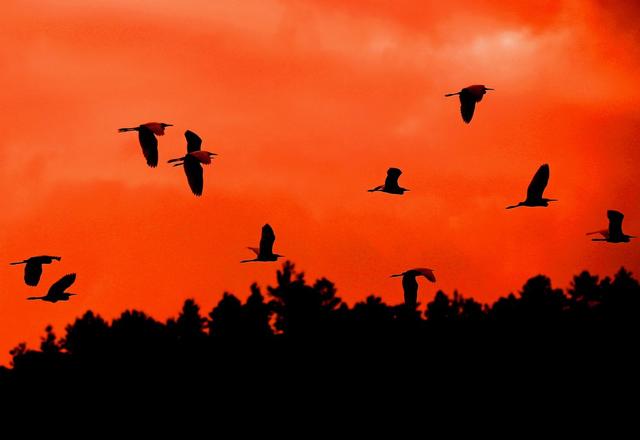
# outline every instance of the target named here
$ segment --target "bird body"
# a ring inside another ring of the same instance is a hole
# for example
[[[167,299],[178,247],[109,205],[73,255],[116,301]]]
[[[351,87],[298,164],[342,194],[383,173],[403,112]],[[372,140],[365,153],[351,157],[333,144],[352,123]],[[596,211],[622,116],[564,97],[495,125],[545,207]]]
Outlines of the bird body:
[[[194,195],[198,196],[202,195],[203,189],[203,170],[201,164],[210,164],[213,157],[218,154],[201,150],[202,140],[198,135],[188,129],[185,133],[185,137],[187,141],[187,154],[182,157],[169,160],[168,163],[173,163],[174,167],[179,166],[183,166],[189,185]]]
[[[370,192],[374,192],[378,191],[393,194],[402,195],[406,191],[410,190],[399,186],[398,180],[402,172],[399,168],[388,168],[387,175],[384,185],[381,185],[367,191]]]
[[[404,294],[404,301],[406,306],[413,308],[417,307],[417,301],[418,283],[416,278],[419,276],[423,276],[431,282],[435,282],[436,280],[433,269],[424,268],[414,268],[416,269],[411,269],[399,274],[391,275],[391,277],[398,277],[402,276],[402,283]]]
[[[76,276],[75,272],[64,276],[50,287],[47,293],[47,295],[38,297],[28,297],[27,300],[40,300],[48,302],[55,303],[59,301],[68,301],[71,296],[75,296],[76,294],[65,291],[75,282]]]
[[[591,241],[604,241],[614,243],[626,243],[630,242],[632,238],[637,238],[634,236],[624,234],[622,230],[622,223],[624,216],[621,212],[614,210],[608,210],[607,215],[609,222],[609,227],[607,230],[603,230],[587,233],[587,235],[599,234],[603,236],[603,238],[595,238]]]
[[[525,200],[520,202],[517,204],[506,207],[506,209],[511,209],[523,206],[530,207],[547,207],[550,202],[558,200],[556,199],[551,199],[542,197],[549,180],[550,173],[548,164],[542,164],[533,177],[527,189],[527,196]]]
[[[470,123],[473,117],[476,103],[481,101],[487,90],[495,90],[482,85],[471,85],[460,90],[459,92],[446,94],[445,97],[457,95],[459,96],[461,114],[464,122],[468,124]]]
[[[158,142],[156,136],[160,136],[164,135],[164,129],[169,126],[173,126],[170,124],[154,122],[150,122],[148,123],[142,124],[136,127],[121,128],[117,131],[122,132],[137,131],[140,145],[148,166],[152,167],[156,167],[158,163]]]
[[[272,228],[269,224],[265,224],[262,228],[262,230],[259,248],[249,247],[247,248],[251,250],[256,254],[256,259],[242,260],[241,263],[252,262],[270,262],[277,261],[277,259],[285,256],[273,253],[273,245],[275,241],[275,234]]]
[[[30,286],[37,286],[40,280],[42,272],[42,264],[51,264],[55,260],[60,261],[62,257],[42,255],[44,256],[37,256],[31,257],[22,261],[9,263],[12,265],[25,264],[24,277],[25,283]]]

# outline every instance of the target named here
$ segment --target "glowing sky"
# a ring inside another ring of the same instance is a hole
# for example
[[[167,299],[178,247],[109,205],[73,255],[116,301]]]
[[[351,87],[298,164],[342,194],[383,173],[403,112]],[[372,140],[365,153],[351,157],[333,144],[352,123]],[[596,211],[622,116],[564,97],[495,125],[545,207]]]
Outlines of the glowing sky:
[[[110,319],[126,309],[140,308],[160,319],[176,314],[184,299],[194,296],[207,313],[226,290],[246,298],[250,282],[273,283],[278,264],[238,264],[258,242],[261,225],[269,221],[277,235],[275,251],[287,256],[312,279],[323,275],[336,282],[341,296],[351,304],[373,292],[394,305],[402,300],[400,282],[387,276],[415,266],[435,268],[438,285],[422,284],[419,300],[424,304],[438,287],[449,293],[455,289],[486,303],[519,288],[527,278],[543,272],[562,288],[582,269],[609,276],[622,265],[639,274],[640,244],[614,245],[590,242],[584,232],[607,227],[606,209],[625,212],[624,232],[640,235],[637,166],[640,156],[638,13],[634,6],[601,1],[487,1],[225,0],[159,1],[7,0],[0,18],[0,190],[0,364],[8,361],[8,350],[22,340],[34,345],[49,322],[62,335],[64,326],[89,308]],[[199,200],[190,193],[183,172],[163,162],[184,153],[184,130],[191,129],[204,138],[203,148],[220,154],[205,171],[204,195]],[[134,133],[117,134],[117,128],[152,121],[174,123],[159,141],[161,167],[147,168]],[[551,178],[546,195],[561,200],[547,209],[503,209],[523,199],[531,176],[542,162],[551,164]],[[460,120],[457,99],[442,97],[472,83],[496,88],[479,105],[469,127]],[[62,261],[46,268],[39,288],[24,286],[20,269],[7,263],[40,254],[62,255]],[[25,297],[46,291],[51,283],[69,271],[79,274],[70,303],[26,302]],[[402,197],[365,191],[382,183],[388,166],[402,168],[401,185],[413,190]]]

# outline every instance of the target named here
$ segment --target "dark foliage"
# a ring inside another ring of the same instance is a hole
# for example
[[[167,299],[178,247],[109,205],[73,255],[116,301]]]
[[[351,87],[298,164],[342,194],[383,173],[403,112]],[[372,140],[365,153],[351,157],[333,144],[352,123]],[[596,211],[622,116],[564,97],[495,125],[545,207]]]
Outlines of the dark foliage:
[[[562,381],[562,371],[593,373],[597,364],[619,362],[637,345],[640,284],[622,267],[613,279],[596,277],[585,271],[575,277],[567,292],[553,287],[549,279],[539,274],[526,282],[520,292],[501,298],[491,305],[484,305],[454,292],[452,297],[438,290],[423,310],[387,305],[380,297],[370,296],[350,307],[338,297],[335,284],[324,278],[309,284],[289,261],[277,273],[277,285],[267,288],[268,299],[254,283],[246,302],[227,292],[205,317],[193,299],[187,299],[177,317],[161,323],[140,311],[126,311],[110,323],[90,311],[65,328],[65,335],[60,340],[49,325],[37,351],[21,343],[12,350],[12,368],[0,368],[0,386],[11,388],[34,386],[82,390],[108,389],[114,384],[130,387],[165,387],[169,390],[199,389],[207,384],[221,393],[260,395],[267,400],[290,388],[301,393],[325,393],[340,386],[353,392],[387,384],[394,390],[421,384],[430,387],[444,386],[439,373],[459,374],[447,387],[470,380],[464,375],[473,370],[476,377],[501,371],[501,380],[523,381],[525,371],[538,371],[526,381],[544,379]]]

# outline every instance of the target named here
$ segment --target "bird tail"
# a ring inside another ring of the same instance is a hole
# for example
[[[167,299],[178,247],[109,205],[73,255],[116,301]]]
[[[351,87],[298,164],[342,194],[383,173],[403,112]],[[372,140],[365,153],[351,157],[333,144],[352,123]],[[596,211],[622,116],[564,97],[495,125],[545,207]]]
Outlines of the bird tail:
[[[139,129],[136,127],[131,127],[129,128],[120,128],[119,127],[118,132],[120,132],[137,131]]]

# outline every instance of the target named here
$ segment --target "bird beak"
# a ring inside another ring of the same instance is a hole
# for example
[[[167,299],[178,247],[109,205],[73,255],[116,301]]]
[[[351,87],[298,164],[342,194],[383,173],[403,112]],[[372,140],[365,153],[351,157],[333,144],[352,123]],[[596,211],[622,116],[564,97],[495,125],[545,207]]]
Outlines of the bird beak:
[[[395,274],[393,275],[389,276],[391,277],[399,277],[404,275],[402,274]]]
[[[173,124],[165,124],[165,127],[169,127],[173,126]]]
[[[485,90],[492,90],[492,91],[496,89],[485,87]]]

